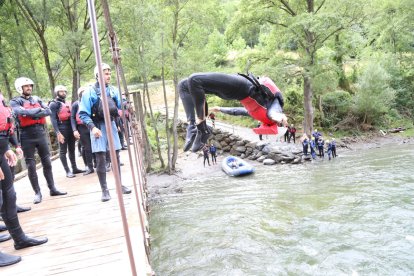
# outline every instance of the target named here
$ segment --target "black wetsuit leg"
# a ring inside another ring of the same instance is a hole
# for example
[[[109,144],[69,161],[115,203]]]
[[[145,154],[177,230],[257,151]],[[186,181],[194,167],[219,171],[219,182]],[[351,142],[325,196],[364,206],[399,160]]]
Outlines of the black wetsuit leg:
[[[195,107],[192,96],[191,95],[189,91],[187,79],[188,78],[181,80],[178,85],[178,90],[181,101],[182,101],[185,112],[186,113],[187,121],[190,125],[195,125]]]
[[[28,176],[33,189],[36,194],[40,192],[40,188],[38,180],[38,176],[36,172],[35,151],[39,140],[37,136],[41,133],[40,129],[41,125],[36,125],[28,127],[22,129],[20,133],[21,144],[28,172]],[[45,144],[47,139],[43,139]]]
[[[4,156],[4,153],[7,151],[8,139],[7,137],[0,137],[0,165],[4,175],[4,180],[0,181],[0,212],[3,220],[10,234],[14,240],[22,240],[25,236],[25,235],[20,225],[17,214],[16,198],[16,194],[13,183],[13,176],[8,165],[7,161]]]
[[[63,123],[59,125],[59,129],[60,133],[64,136],[64,143],[59,143],[59,156],[62,164],[67,174],[70,171],[67,160],[67,155],[69,144],[72,144],[73,140],[69,137],[73,135],[71,130],[70,121],[69,122],[68,120],[69,124]],[[69,155],[71,155],[70,151],[69,149]],[[73,151],[74,149],[74,144],[73,146]],[[73,154],[74,156],[74,151]]]
[[[91,146],[90,133],[88,129],[85,125],[78,125],[78,131],[80,134],[80,139],[83,146],[83,152],[85,156],[85,164],[88,168],[92,170],[93,168],[93,158]]]
[[[225,100],[240,100],[245,98],[250,95],[255,88],[248,80],[241,76],[237,75],[232,75],[220,73],[197,73],[192,75],[185,81],[184,79],[178,89],[184,89],[179,93],[188,93],[192,96],[193,102],[196,112],[197,119],[201,120],[205,119],[207,110],[205,110],[205,94],[213,94]],[[187,104],[183,100],[183,105]]]

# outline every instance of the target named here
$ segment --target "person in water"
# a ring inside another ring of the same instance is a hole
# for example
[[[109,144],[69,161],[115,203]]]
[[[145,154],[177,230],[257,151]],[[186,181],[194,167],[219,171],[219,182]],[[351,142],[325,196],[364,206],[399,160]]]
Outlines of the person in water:
[[[261,122],[266,125],[273,125],[280,124],[287,125],[287,118],[283,113],[284,100],[280,91],[270,78],[266,77],[256,78],[252,75],[248,76],[240,74],[208,73],[195,73],[179,82],[178,87],[179,94],[182,101],[189,125],[187,129],[186,141],[184,147],[184,152],[190,149],[194,152],[198,151],[207,141],[211,133],[206,123],[206,115],[209,114],[205,94],[212,94],[226,100],[239,100],[244,107],[233,110],[238,115],[248,115]]]

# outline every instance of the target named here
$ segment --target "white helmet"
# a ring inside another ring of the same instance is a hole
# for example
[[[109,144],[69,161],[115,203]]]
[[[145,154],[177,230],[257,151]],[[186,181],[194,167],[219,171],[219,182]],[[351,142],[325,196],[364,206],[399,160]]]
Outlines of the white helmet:
[[[23,91],[22,87],[25,85],[30,85],[34,86],[34,82],[30,79],[26,77],[20,77],[15,80],[15,87],[17,91],[21,94],[23,93]]]
[[[111,70],[111,68],[108,64],[104,63],[100,64],[102,65],[102,71],[107,70]],[[94,74],[95,78],[98,78],[98,66],[95,66],[94,70]]]
[[[61,85],[57,85],[54,89],[54,92],[57,96],[58,91],[63,91],[68,92],[67,88],[65,86]]]

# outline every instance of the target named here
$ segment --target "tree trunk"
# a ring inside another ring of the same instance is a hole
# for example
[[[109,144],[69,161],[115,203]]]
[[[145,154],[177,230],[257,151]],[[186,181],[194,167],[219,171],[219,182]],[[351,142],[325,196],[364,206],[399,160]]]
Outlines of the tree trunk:
[[[177,170],[175,166],[177,161],[178,155],[178,145],[177,128],[178,116],[179,96],[177,88],[178,84],[178,75],[176,63],[177,63],[177,59],[178,55],[176,49],[174,49],[173,52],[173,61],[174,65],[173,74],[174,96],[174,108],[173,123],[172,128],[173,126],[173,151],[171,167],[173,171]]]
[[[172,59],[173,67],[173,74],[174,96],[174,105],[173,126],[172,124],[173,132],[173,152],[171,161],[172,161],[171,167],[173,171],[177,170],[175,166],[177,161],[178,155],[178,145],[177,128],[178,114],[179,96],[177,88],[178,82],[178,46],[177,42],[179,23],[178,25],[179,17],[179,12],[180,10],[178,2],[175,2],[176,8],[173,14],[174,20],[172,33],[173,61]]]
[[[39,90],[41,89],[38,79],[34,62],[32,56],[32,54],[27,48],[22,35],[21,32],[18,32],[18,40],[20,44],[19,47],[21,46],[25,55],[29,61],[31,69],[32,75],[33,80]],[[21,76],[21,68],[20,57],[21,55],[18,47],[16,47],[16,69],[18,73],[18,76]],[[20,22],[16,12],[15,10],[13,13],[17,28],[21,28]]]
[[[11,92],[10,84],[8,78],[7,71],[4,65],[4,56],[2,52],[3,47],[2,46],[1,35],[0,38],[0,67],[5,84],[9,100],[10,99],[12,98],[12,90]]]
[[[134,99],[134,103],[136,112],[138,112],[138,120],[141,125],[141,127],[145,141],[144,140],[145,146],[144,145],[145,154],[144,152],[146,163],[147,161],[147,171],[148,173],[151,169],[151,163],[152,159],[151,154],[151,148],[149,140],[148,133],[146,132],[145,119],[145,114],[143,111],[143,103],[140,92],[138,92],[133,94]]]
[[[167,97],[166,91],[165,80],[165,73],[164,68],[165,64],[164,57],[164,39],[162,35],[162,49],[161,72],[162,84],[164,100],[164,103],[166,111],[166,123],[165,128],[167,139],[167,172],[170,176],[172,174],[171,161],[171,147],[170,138],[171,140],[169,125],[169,113]]]
[[[313,123],[314,115],[312,101],[313,93],[311,84],[311,80],[310,76],[306,75],[304,75],[304,133],[306,133],[309,138],[313,130]]]
[[[343,58],[343,52],[341,46],[339,34],[335,34],[335,45],[336,53],[334,59],[337,65],[339,71],[338,73],[339,75],[338,86],[344,90],[347,91],[351,92],[350,85],[348,79],[347,79],[344,71]]]
[[[44,59],[46,69],[49,81],[51,92],[52,98],[54,98],[54,93],[55,81],[51,67],[48,49],[48,46],[43,32],[43,35],[39,35],[39,37],[41,44],[42,52]]]
[[[154,117],[152,108],[151,101],[149,94],[148,88],[148,84],[147,80],[145,76],[143,76],[144,82],[144,90],[146,91],[147,97],[148,105],[150,112],[150,116],[152,124],[155,134],[156,143],[157,151],[161,164],[161,168],[165,168],[165,164],[162,155],[160,146],[159,131],[158,133],[157,123]]]

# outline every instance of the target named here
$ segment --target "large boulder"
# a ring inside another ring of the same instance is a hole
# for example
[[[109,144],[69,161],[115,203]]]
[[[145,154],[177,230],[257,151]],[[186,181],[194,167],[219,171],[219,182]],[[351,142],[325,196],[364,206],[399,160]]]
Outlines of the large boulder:
[[[263,162],[264,165],[274,165],[276,163],[275,160],[268,158],[266,159],[264,159]]]

